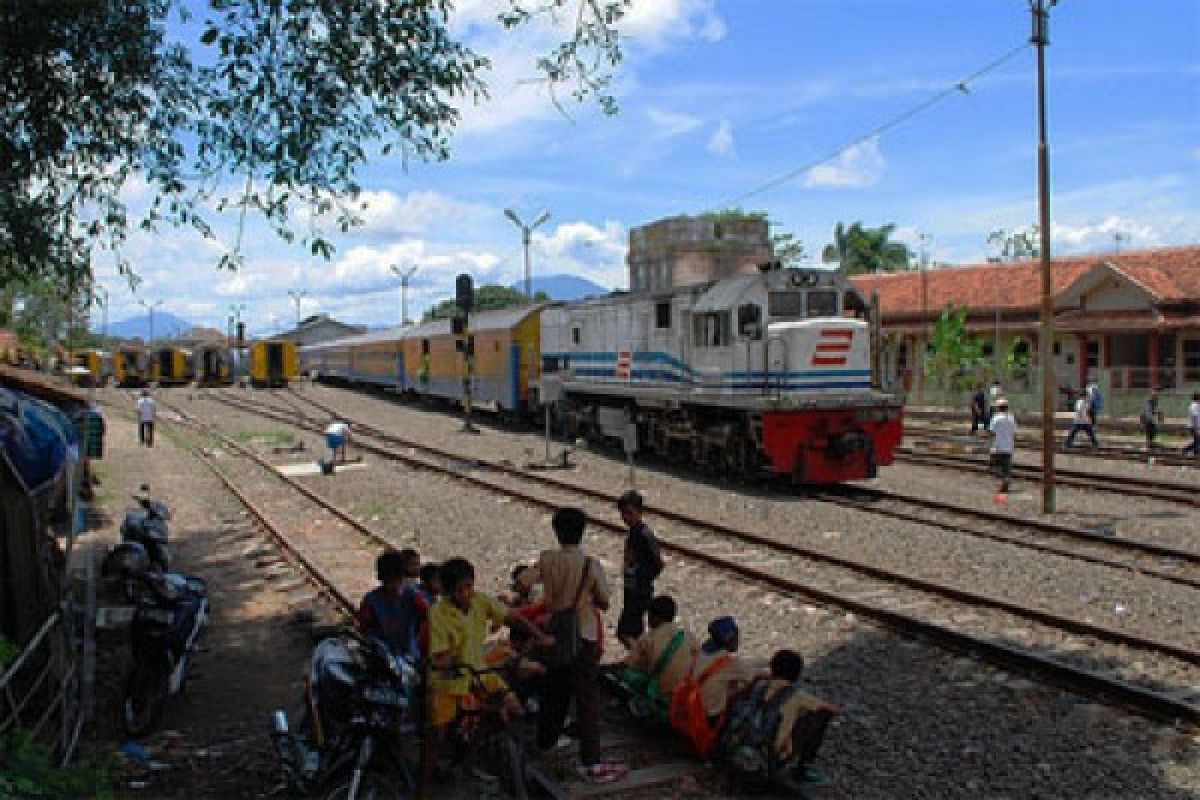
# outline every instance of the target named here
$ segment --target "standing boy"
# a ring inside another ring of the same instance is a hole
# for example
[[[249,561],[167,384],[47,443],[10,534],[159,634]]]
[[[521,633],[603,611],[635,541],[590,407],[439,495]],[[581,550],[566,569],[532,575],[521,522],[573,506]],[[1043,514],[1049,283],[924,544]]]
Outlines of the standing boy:
[[[974,435],[978,429],[982,429],[986,430],[989,422],[988,405],[988,400],[982,384],[978,384],[975,392],[972,397],[970,410],[972,422],[971,427],[971,434]]]
[[[632,649],[637,639],[645,630],[644,619],[654,594],[654,581],[661,572],[663,567],[658,540],[642,518],[644,503],[642,495],[633,489],[622,494],[617,503],[617,508],[628,530],[624,545],[623,572],[624,587],[623,596],[623,606],[617,626],[618,639],[627,649]]]
[[[1163,422],[1163,415],[1159,408],[1159,398],[1157,390],[1152,390],[1148,396],[1140,413],[1139,419],[1145,435],[1147,453],[1151,453],[1155,447],[1155,439],[1159,425]]]
[[[143,390],[137,402],[137,410],[139,426],[139,443],[149,447],[153,447],[154,430],[156,411],[156,403],[147,390]]]
[[[1008,493],[1010,487],[1017,429],[1015,419],[1009,412],[1008,401],[1001,397],[996,400],[996,411],[988,427],[994,438],[992,450],[992,463],[1000,480],[999,493]]]
[[[1200,456],[1200,392],[1194,392],[1192,396],[1192,401],[1188,408],[1188,423],[1189,431],[1192,437],[1192,443],[1183,449],[1183,455],[1187,455]]]
[[[1074,416],[1071,429],[1066,440],[1066,448],[1072,447],[1075,436],[1081,431],[1085,432],[1089,438],[1093,449],[1098,448],[1098,442],[1094,430],[1094,421],[1091,388],[1076,401]]]

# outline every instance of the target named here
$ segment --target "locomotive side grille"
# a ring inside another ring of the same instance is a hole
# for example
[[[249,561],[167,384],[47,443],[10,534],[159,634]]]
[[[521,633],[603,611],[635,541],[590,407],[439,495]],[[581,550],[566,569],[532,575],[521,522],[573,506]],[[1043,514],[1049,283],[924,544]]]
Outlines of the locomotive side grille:
[[[850,349],[854,334],[854,330],[841,328],[831,329],[827,328],[820,331],[811,362],[811,366],[844,366],[847,362],[847,355]]]

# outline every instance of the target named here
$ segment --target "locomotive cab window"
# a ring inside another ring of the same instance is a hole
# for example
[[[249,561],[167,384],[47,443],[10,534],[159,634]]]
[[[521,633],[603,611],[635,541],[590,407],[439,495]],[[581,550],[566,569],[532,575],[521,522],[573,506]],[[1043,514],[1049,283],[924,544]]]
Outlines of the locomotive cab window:
[[[774,291],[768,293],[768,313],[770,317],[780,319],[799,318],[803,316],[803,293],[795,291]]]
[[[738,334],[742,337],[757,341],[762,339],[761,308],[756,304],[746,304],[738,307],[737,320],[737,326]]]
[[[655,304],[656,326],[657,329],[666,329],[671,327],[671,307],[670,302],[661,302]]]
[[[866,319],[869,314],[869,306],[860,293],[853,291],[846,291],[843,295],[843,315],[851,318]]]
[[[807,293],[807,318],[837,316],[837,292],[833,290],[815,290]]]
[[[730,339],[730,312],[706,313],[695,317],[695,328],[694,332],[696,345],[702,347],[717,347],[729,345]]]

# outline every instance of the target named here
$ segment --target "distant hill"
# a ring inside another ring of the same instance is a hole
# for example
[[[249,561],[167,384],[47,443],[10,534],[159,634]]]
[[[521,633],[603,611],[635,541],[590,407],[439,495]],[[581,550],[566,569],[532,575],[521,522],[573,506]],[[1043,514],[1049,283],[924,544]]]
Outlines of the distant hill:
[[[150,339],[150,314],[141,315],[115,322],[109,324],[108,332],[109,336],[129,339],[135,338]],[[167,312],[158,311],[153,316],[154,336],[161,339],[173,336],[180,332],[186,332],[194,328],[194,323],[188,320]]]
[[[554,301],[566,301],[577,300],[585,297],[603,295],[608,294],[610,290],[587,279],[572,275],[560,274],[559,275],[535,276],[533,280],[533,292],[543,291]],[[524,292],[524,280],[512,284],[511,288]]]

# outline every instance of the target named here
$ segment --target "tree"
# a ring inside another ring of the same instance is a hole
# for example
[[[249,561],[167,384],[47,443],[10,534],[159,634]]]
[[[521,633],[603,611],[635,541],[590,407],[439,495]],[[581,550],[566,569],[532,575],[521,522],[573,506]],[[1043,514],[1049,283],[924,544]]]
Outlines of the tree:
[[[483,100],[487,59],[453,38],[449,26],[452,5],[446,0],[121,0],[0,0],[0,68],[5,91],[0,120],[0,283],[17,274],[59,274],[90,269],[93,250],[100,245],[118,252],[132,226],[185,225],[213,239],[212,215],[229,209],[239,214],[238,235],[220,264],[235,268],[247,214],[257,213],[287,242],[296,238],[290,220],[298,208],[318,219],[330,214],[342,231],[359,222],[357,175],[372,147],[418,159],[446,159],[459,103]],[[617,26],[630,0],[512,0],[498,18],[510,28],[578,4],[573,34],[536,64],[551,87],[566,86],[577,100],[595,96],[607,112],[616,109],[608,92],[608,73],[621,59]],[[122,192],[136,179],[145,183],[155,197],[145,218],[132,220]],[[323,230],[314,227],[301,240],[313,253],[328,257],[333,249]]]
[[[876,228],[865,228],[859,220],[846,228],[842,222],[837,223],[834,232],[834,241],[822,250],[822,260],[828,263],[839,261],[841,270],[847,275],[869,273],[903,271],[911,268],[911,253],[906,244],[888,240],[896,227],[893,223]]]
[[[988,260],[999,262],[1008,262],[1038,258],[1040,254],[1040,226],[1035,223],[1027,229],[1010,231],[1003,228],[994,229],[988,236],[987,240],[988,244],[998,248],[998,255]]]
[[[771,236],[772,251],[775,258],[785,267],[795,267],[801,265],[806,257],[805,249],[802,241],[797,238],[793,232],[781,232]]]
[[[474,311],[496,310],[527,305],[529,301],[523,292],[509,287],[496,284],[488,284],[476,289],[474,295]],[[453,298],[442,301],[430,309],[423,315],[423,321],[451,318],[455,314],[457,309]],[[534,297],[533,303],[543,303],[551,301],[545,291],[537,291]]]
[[[966,326],[967,310],[948,305],[935,324],[925,365],[925,374],[941,387],[958,390],[966,388],[978,378],[978,374],[987,364],[982,340],[967,333]]]

